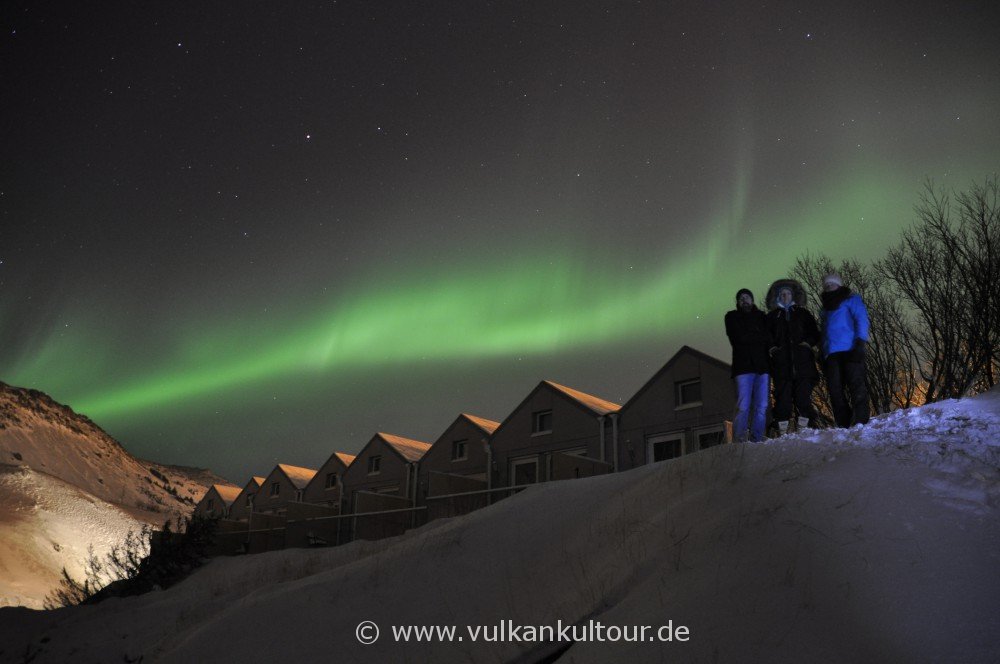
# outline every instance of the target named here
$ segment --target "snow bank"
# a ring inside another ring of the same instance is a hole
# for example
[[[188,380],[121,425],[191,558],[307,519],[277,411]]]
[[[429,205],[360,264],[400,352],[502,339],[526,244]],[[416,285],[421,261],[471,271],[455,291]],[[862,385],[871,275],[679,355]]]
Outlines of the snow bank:
[[[295,550],[214,561],[169,591],[50,613],[0,609],[0,657],[30,653],[37,661],[220,661],[490,662],[535,661],[558,657],[564,662],[757,661],[996,661],[1000,656],[1000,531],[997,520],[1000,393],[881,417],[862,429],[805,432],[765,444],[731,445],[615,475],[540,485],[466,517],[434,523],[397,539],[322,550]],[[686,642],[473,642],[467,627],[483,626],[492,631],[501,621],[524,626],[600,623],[605,626],[686,626],[691,634]],[[400,643],[393,640],[392,625],[455,626],[464,640]],[[355,636],[358,623],[369,620],[380,626],[381,639],[363,646]]]

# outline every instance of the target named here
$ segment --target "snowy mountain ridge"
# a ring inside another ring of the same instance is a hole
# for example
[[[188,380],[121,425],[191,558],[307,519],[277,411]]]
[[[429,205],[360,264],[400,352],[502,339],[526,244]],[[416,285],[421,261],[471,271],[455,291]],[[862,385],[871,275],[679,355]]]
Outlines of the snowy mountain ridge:
[[[799,662],[888,661],[993,662],[1000,656],[1000,530],[997,511],[1000,494],[1000,390],[974,398],[880,416],[863,428],[806,432],[759,444],[726,445],[618,474],[542,484],[465,517],[437,521],[395,539],[310,550],[286,550],[252,556],[215,559],[186,580],[165,591],[49,613],[0,608],[0,658],[29,655],[36,661],[206,661],[325,660],[360,662],[576,662]],[[689,628],[688,641],[475,640],[473,634],[498,633],[497,626],[593,625]],[[400,627],[449,626],[465,639],[397,640]],[[355,635],[364,620],[378,625],[381,638],[366,646]]]

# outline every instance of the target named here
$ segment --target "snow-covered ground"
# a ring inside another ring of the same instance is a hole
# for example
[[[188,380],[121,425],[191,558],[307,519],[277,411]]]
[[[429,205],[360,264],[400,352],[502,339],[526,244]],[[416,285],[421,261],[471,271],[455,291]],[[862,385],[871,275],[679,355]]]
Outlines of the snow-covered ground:
[[[176,587],[144,596],[45,613],[18,609],[0,609],[0,660],[34,657],[34,662],[163,661],[537,662],[675,662],[1000,662],[1000,391],[987,395],[882,417],[859,429],[802,433],[762,444],[730,445],[615,475],[540,485],[469,516],[433,523],[397,539],[319,550],[290,550],[232,559],[216,559]],[[557,626],[602,624],[605,640],[621,627],[650,626],[642,642],[531,642],[526,626]],[[392,626],[456,626],[455,641],[397,642]],[[501,623],[515,626],[520,641],[475,642],[470,631],[481,625],[491,637]],[[377,623],[381,637],[372,645],[361,645],[355,633],[362,620]],[[673,625],[674,641],[651,641],[661,626]]]
[[[0,466],[0,523],[3,529],[0,548],[0,605],[42,607],[44,597],[59,585],[59,572],[64,566],[75,579],[85,579],[83,564],[88,556],[88,546],[101,560],[112,546],[120,544],[130,531],[138,531],[143,524],[114,505],[96,498],[72,485],[26,467]]]
[[[161,465],[134,457],[96,424],[40,392],[0,383],[0,605],[42,606],[43,599],[56,587],[64,566],[80,580],[88,544],[93,544],[97,554],[106,551],[113,543],[120,543],[127,532],[148,523],[160,528],[165,520],[188,516],[209,485],[222,480],[206,470]]]

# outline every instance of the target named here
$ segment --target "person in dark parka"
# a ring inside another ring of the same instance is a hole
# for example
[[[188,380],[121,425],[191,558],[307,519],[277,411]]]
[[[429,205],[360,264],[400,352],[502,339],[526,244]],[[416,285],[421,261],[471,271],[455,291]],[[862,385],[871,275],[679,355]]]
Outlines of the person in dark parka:
[[[770,354],[775,400],[773,415],[782,434],[787,431],[793,404],[798,412],[798,429],[816,425],[816,414],[812,402],[812,393],[819,376],[816,365],[815,347],[820,343],[820,333],[815,317],[806,309],[806,292],[796,280],[784,279],[775,282],[771,287],[766,300],[769,310],[766,319],[771,342]]]
[[[870,416],[870,408],[866,382],[866,357],[869,338],[869,322],[867,309],[861,297],[843,285],[841,277],[836,272],[824,276],[822,299],[823,308],[821,322],[824,366],[833,414],[837,425],[843,427],[867,423]]]
[[[732,376],[735,380],[737,391],[737,402],[733,425],[733,438],[739,442],[747,440],[749,427],[749,440],[756,442],[763,440],[765,433],[767,408],[769,400],[769,368],[768,349],[771,341],[766,328],[765,314],[755,305],[752,292],[745,288],[738,291],[736,297],[737,308],[725,315],[726,332],[732,347]]]

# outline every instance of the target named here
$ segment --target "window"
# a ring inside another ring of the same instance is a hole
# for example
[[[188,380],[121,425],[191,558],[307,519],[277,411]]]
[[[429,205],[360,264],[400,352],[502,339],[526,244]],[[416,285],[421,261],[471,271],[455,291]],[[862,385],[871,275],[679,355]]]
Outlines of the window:
[[[538,482],[538,461],[537,457],[526,458],[528,459],[511,460],[511,471],[512,485],[518,485],[533,484]]]
[[[252,507],[253,503],[253,498],[254,494],[247,494],[245,501],[245,506],[248,507]]]
[[[467,440],[465,439],[453,441],[451,459],[455,461],[467,459]]]
[[[683,454],[683,441],[684,437],[683,433],[674,433],[672,434],[663,434],[649,437],[647,440],[647,463],[653,463],[679,457]]]
[[[209,510],[213,510],[214,508],[214,499],[210,498],[207,502],[207,509]]]
[[[723,443],[725,442],[725,432],[722,428],[718,429],[703,431],[698,434],[699,448],[703,450]]]
[[[540,434],[551,433],[552,429],[552,410],[546,410],[533,413],[533,434]]]
[[[301,490],[297,490],[296,492],[295,501],[298,502],[302,502],[303,498],[303,491]]]
[[[700,379],[694,379],[692,380],[681,381],[676,383],[676,395],[675,393],[676,408],[682,408],[696,406],[702,403],[701,383]]]
[[[380,473],[381,459],[381,455],[374,455],[368,458],[368,475],[376,474]]]
[[[280,494],[280,482],[273,482],[270,486],[270,496],[274,497]]]
[[[337,486],[337,473],[327,473],[325,480],[325,489],[331,489]]]

